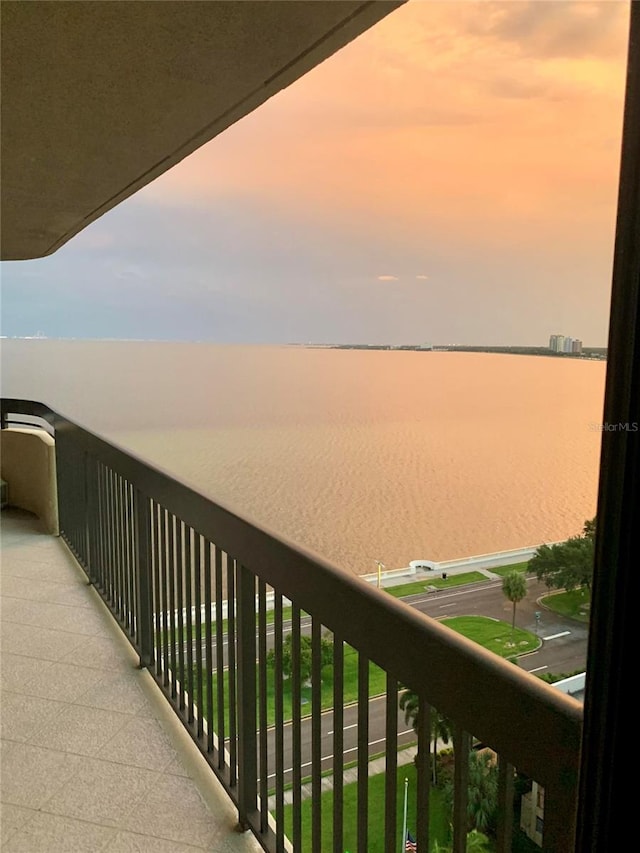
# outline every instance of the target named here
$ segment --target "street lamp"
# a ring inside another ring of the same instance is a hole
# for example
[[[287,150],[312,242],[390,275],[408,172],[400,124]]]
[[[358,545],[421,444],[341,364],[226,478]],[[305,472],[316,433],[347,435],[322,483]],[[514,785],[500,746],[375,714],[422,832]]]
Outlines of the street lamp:
[[[386,568],[384,564],[378,559],[374,560],[377,566],[377,586],[379,590],[381,587],[381,574],[382,570]]]

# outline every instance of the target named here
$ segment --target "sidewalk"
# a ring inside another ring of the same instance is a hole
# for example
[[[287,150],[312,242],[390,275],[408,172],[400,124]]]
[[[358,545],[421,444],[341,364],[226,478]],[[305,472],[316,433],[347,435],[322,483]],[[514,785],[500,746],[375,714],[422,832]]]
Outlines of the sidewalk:
[[[500,580],[502,576],[488,569],[482,568],[475,568],[461,567],[459,568],[447,569],[443,571],[437,570],[418,570],[409,579],[382,577],[381,582],[381,588],[395,588],[412,585],[417,583],[424,582],[425,591],[429,590],[429,581],[443,580],[443,574],[448,578],[464,574],[475,573],[483,575],[488,580]],[[377,586],[376,582],[370,582],[372,586]],[[438,590],[446,589],[446,587],[437,587]]]
[[[1,846],[4,853],[148,853],[256,853],[262,849],[251,835],[236,832],[237,812],[148,673],[137,669],[137,656],[60,539],[41,533],[35,517],[13,510],[2,511],[2,562],[1,735]]]
[[[413,763],[415,757],[417,753],[417,745],[400,750],[397,754],[397,765],[401,766]],[[386,769],[386,758],[382,756],[368,762],[368,776],[371,777],[384,773]],[[343,775],[344,785],[357,782],[358,778],[358,772],[357,767],[352,767],[344,771]],[[328,775],[322,778],[321,789],[323,793],[333,789],[333,775]],[[310,782],[301,786],[301,800],[312,798],[312,787]],[[288,805],[293,803],[293,789],[284,792],[284,804]],[[270,796],[269,801],[269,809],[274,812],[276,805],[275,796]]]

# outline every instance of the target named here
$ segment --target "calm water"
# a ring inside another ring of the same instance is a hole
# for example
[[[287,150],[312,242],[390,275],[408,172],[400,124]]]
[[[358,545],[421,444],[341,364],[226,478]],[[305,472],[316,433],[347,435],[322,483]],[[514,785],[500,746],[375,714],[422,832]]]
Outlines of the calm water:
[[[580,531],[584,519],[595,514],[600,435],[594,425],[601,421],[605,368],[604,363],[491,354],[347,351],[275,347],[238,347],[165,343],[3,341],[3,395],[36,398],[181,476],[223,503],[301,543],[356,573],[373,572],[376,557],[393,569],[420,557],[438,560],[558,540]]]

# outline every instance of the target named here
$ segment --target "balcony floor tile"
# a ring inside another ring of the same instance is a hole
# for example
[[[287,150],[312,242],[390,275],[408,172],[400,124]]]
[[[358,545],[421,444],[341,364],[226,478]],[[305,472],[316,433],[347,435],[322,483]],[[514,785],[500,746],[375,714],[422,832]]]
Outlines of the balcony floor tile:
[[[46,725],[51,723],[55,724],[56,719],[66,708],[64,703],[27,695],[23,693],[2,690],[2,716],[0,720],[0,728],[2,740],[26,742]]]
[[[17,691],[22,691],[26,684],[40,676],[49,667],[54,663],[50,661],[44,661],[39,659],[18,654],[9,653],[3,650],[0,654],[0,686],[2,690]]]
[[[34,851],[46,851],[50,853],[93,853],[104,851],[116,835],[117,830],[81,820],[76,820],[47,813],[40,812],[20,830],[14,834],[4,848],[4,853],[34,853]]]
[[[12,510],[2,512],[2,742],[0,792],[2,807],[2,849],[10,853],[107,851],[114,853],[189,853],[213,849],[219,853],[255,853],[261,849],[251,835],[236,832],[237,812],[148,674],[138,669],[136,654],[61,540],[42,534],[34,517]]]
[[[6,844],[9,840],[17,831],[21,829],[34,817],[36,813],[34,809],[19,806],[6,803],[0,803],[0,846],[3,850]]]
[[[106,849],[106,853],[199,853],[203,848],[187,844],[170,841],[153,836],[120,831]]]

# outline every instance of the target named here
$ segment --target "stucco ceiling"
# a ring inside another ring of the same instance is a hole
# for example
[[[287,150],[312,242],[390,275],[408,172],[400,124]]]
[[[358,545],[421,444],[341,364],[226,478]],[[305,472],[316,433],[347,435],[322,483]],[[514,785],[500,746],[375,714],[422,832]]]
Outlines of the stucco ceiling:
[[[3,260],[41,257],[53,252],[83,228],[308,71],[404,2],[343,2],[339,0],[294,0],[149,2],[35,2],[6,0],[0,6],[2,18],[1,249]]]

